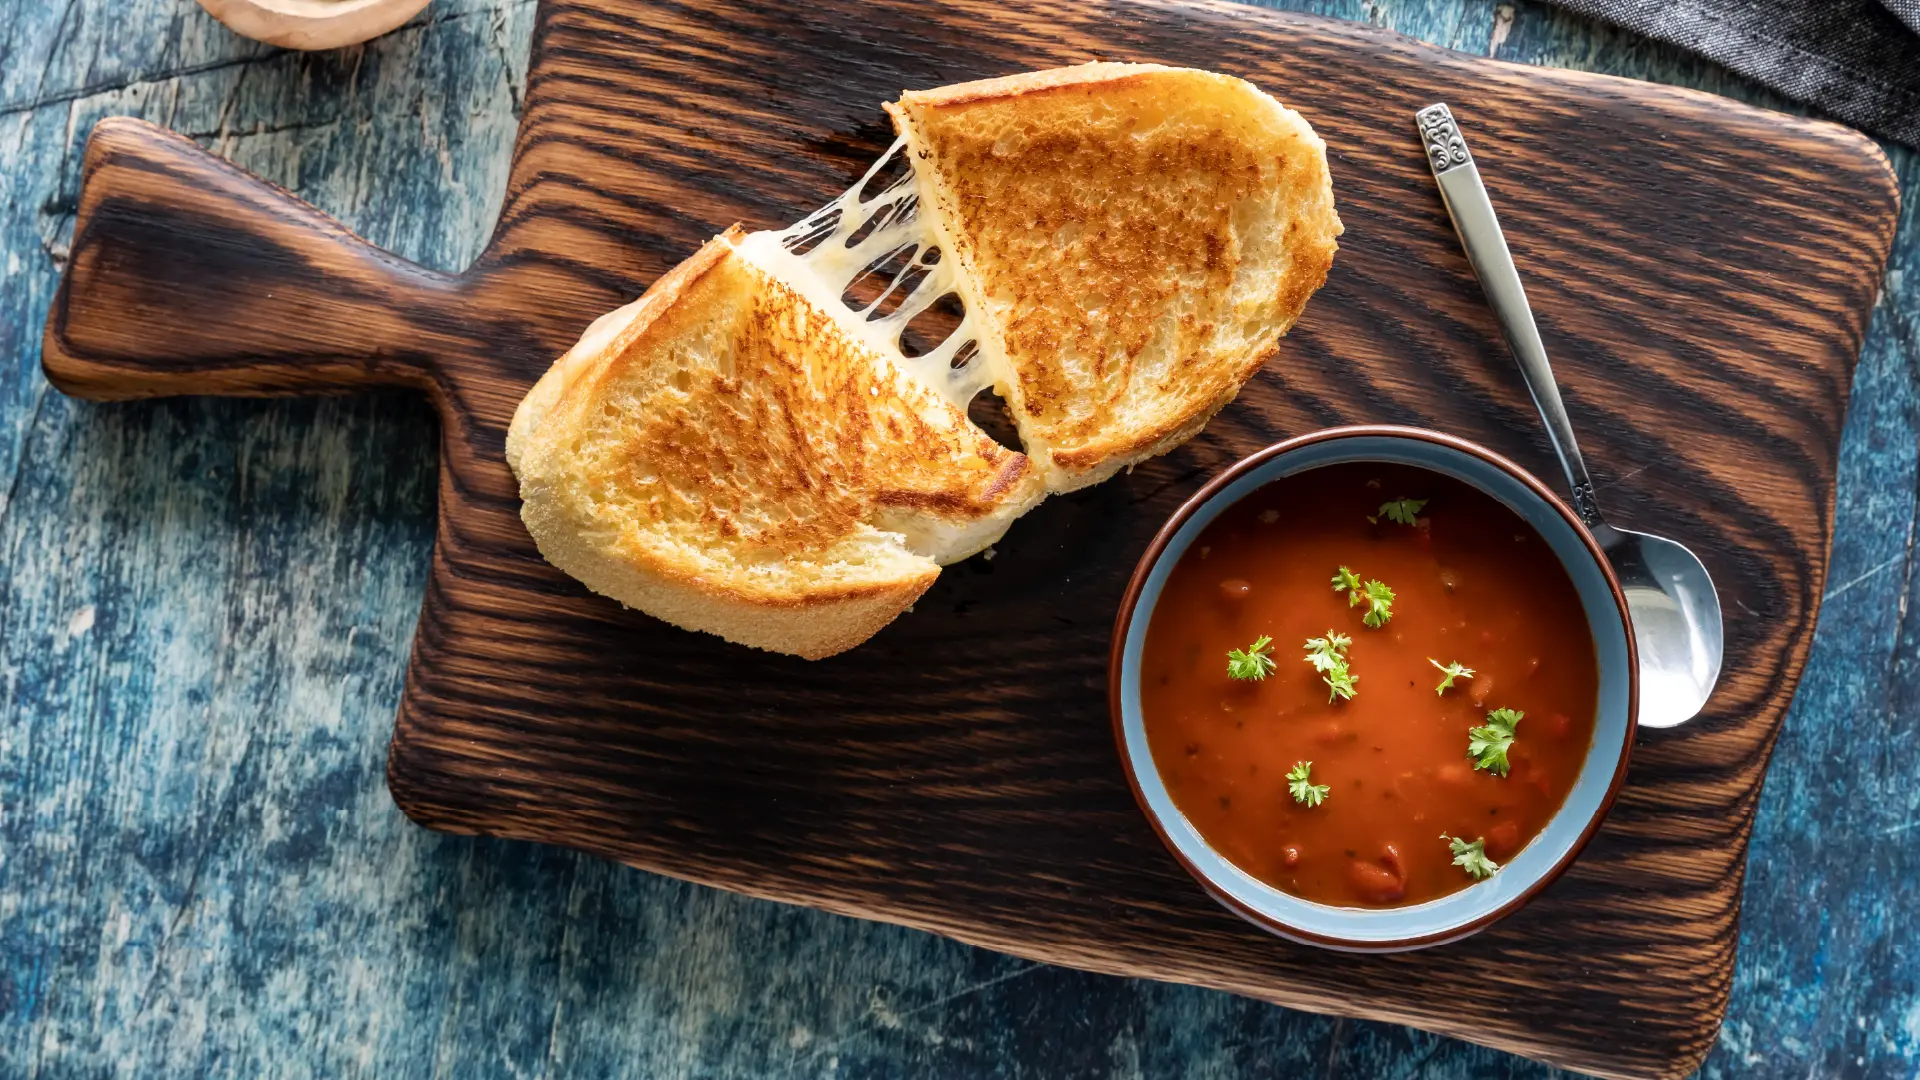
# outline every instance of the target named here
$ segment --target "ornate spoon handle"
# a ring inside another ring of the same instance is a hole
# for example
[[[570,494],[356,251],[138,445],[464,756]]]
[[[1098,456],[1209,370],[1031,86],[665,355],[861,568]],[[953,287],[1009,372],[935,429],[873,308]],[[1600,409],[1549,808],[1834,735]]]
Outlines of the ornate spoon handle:
[[[1415,117],[1439,191],[1468,259],[1521,370],[1569,480],[1574,508],[1588,528],[1597,530],[1604,525],[1594,497],[1594,487],[1584,462],[1515,266],[1481,177],[1447,104],[1434,104],[1419,111]]]

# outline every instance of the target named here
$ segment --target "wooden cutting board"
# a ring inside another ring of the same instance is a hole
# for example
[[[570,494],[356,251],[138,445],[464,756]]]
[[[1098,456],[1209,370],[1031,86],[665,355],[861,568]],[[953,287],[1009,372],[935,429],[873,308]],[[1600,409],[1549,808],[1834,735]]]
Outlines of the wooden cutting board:
[[[55,385],[82,396],[321,393],[397,384],[430,393],[444,423],[438,543],[389,765],[395,800],[425,826],[555,842],[722,888],[913,926],[1044,961],[1225,989],[1301,1008],[1402,1022],[1602,1074],[1681,1075],[1712,1043],[1729,993],[1745,848],[1762,772],[1806,655],[1825,576],[1836,458],[1851,368],[1891,239],[1898,198],[1885,158],[1857,133],[1684,90],[1459,56],[1369,28],[1232,6],[1179,3],[544,0],[511,182],[494,241],[469,272],[445,277],[370,248],[310,208],[153,127],[107,120],[92,135],[71,267],[46,329],[44,364]],[[1097,58],[1199,65],[1248,77],[1302,111],[1327,139],[1346,236],[1329,282],[1266,370],[1189,446],[1095,489],[1044,503],[985,558],[951,567],[916,609],[863,648],[819,664],[753,652],[620,610],[546,566],[522,529],[502,437],[520,395],[594,316],[623,302],[728,223],[765,227],[795,219],[848,185],[892,138],[879,106],[901,90]],[[1672,534],[1701,553],[1724,592],[1727,672],[1704,718],[1638,739],[1627,789],[1582,861],[1527,910],[1468,942],[1415,954],[1363,957],[1313,951],[1266,936],[1214,905],[1164,852],[1130,797],[1112,745],[1104,686],[1111,618],[1130,569],[1158,525],[1206,476],[1280,437],[1350,420],[1429,425],[1481,440],[1558,481],[1531,405],[1450,232],[1413,129],[1413,111],[1442,98],[1461,116],[1507,228],[1608,508],[1622,524]]]

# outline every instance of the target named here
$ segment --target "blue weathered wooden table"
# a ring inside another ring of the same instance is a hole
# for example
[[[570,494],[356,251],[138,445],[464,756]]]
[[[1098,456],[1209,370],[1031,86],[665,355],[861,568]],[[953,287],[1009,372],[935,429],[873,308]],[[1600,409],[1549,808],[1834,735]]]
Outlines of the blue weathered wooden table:
[[[51,392],[38,370],[39,333],[71,232],[82,139],[98,117],[130,113],[166,124],[297,192],[383,246],[435,267],[458,268],[482,246],[499,200],[524,85],[533,0],[437,0],[409,25],[373,45],[315,57],[282,53],[230,36],[188,0],[0,0],[0,737],[0,1075],[280,1076],[996,1076],[1533,1075],[1549,1071],[1512,1057],[1401,1028],[1304,1015],[1200,990],[1099,977],[1014,960],[918,933],[745,899],[530,845],[430,835],[400,817],[382,783],[385,752],[432,540],[434,422],[425,404],[398,397],[276,402],[193,400],[100,407]],[[1890,145],[1908,207],[1857,373],[1843,451],[1831,579],[1810,665],[1777,750],[1754,834],[1733,1003],[1707,1074],[1914,1076],[1920,1068],[1920,643],[1914,548],[1920,469],[1920,232],[1914,221],[1920,154]],[[1283,5],[1376,22],[1454,49],[1686,84],[1781,108],[1767,93],[1680,52],[1533,4],[1464,0],[1323,0]]]

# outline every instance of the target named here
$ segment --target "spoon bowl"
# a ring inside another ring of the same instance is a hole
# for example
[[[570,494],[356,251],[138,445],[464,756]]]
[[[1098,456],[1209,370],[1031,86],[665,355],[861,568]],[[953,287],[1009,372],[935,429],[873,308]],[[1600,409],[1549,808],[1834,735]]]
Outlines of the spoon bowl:
[[[1609,560],[1626,598],[1639,658],[1641,698],[1638,720],[1641,726],[1663,728],[1677,726],[1697,714],[1704,706],[1717,681],[1724,651],[1722,614],[1717,593],[1703,564],[1687,547],[1665,538],[1603,524],[1590,530]]]

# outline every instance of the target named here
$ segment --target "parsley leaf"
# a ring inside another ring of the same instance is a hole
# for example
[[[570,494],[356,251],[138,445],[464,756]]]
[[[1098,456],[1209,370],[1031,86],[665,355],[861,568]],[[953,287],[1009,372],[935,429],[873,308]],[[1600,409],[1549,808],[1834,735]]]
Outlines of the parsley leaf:
[[[1508,751],[1516,736],[1516,728],[1525,713],[1501,707],[1488,713],[1487,724],[1470,729],[1467,756],[1474,758],[1474,769],[1489,771],[1504,778],[1509,773]]]
[[[1289,784],[1289,790],[1294,800],[1311,808],[1319,806],[1326,798],[1330,792],[1330,785],[1315,785],[1310,783],[1311,761],[1299,761],[1286,773]]]
[[[1351,643],[1351,637],[1330,631],[1326,637],[1308,639],[1305,644],[1307,651],[1304,659],[1313,665],[1316,671],[1324,673],[1346,666],[1344,653]]]
[[[1482,879],[1490,876],[1499,869],[1499,865],[1484,854],[1484,838],[1478,838],[1471,842],[1442,833],[1440,838],[1449,841],[1453,857],[1452,864],[1459,866],[1474,879]]]
[[[1367,581],[1365,588],[1365,597],[1369,605],[1369,609],[1363,618],[1363,623],[1370,628],[1378,628],[1386,624],[1392,617],[1391,604],[1395,597],[1393,590],[1384,583],[1376,579]],[[1350,600],[1350,605],[1360,602],[1357,595]]]
[[[1451,662],[1445,665],[1430,657],[1429,662],[1443,673],[1443,678],[1436,688],[1436,695],[1440,695],[1453,685],[1456,678],[1463,678],[1472,679],[1475,673],[1473,669],[1465,667],[1457,662]]]
[[[1429,500],[1418,500],[1406,498],[1401,498],[1380,505],[1378,513],[1389,521],[1410,526],[1416,524],[1416,516]]]
[[[1355,696],[1357,677],[1351,674],[1345,653],[1351,643],[1351,637],[1329,630],[1328,636],[1308,639],[1304,646],[1307,651],[1303,659],[1312,665],[1330,688],[1329,703],[1337,698],[1350,699]]]
[[[1357,690],[1355,686],[1358,676],[1352,674],[1344,662],[1339,668],[1326,674],[1322,679],[1330,687],[1329,704],[1337,698],[1349,700],[1356,696]]]
[[[1228,654],[1228,674],[1232,679],[1260,681],[1267,677],[1275,668],[1275,662],[1270,652],[1271,640],[1270,636],[1262,635],[1246,650],[1230,650]]]
[[[1345,566],[1340,566],[1331,580],[1335,592],[1344,591],[1348,593],[1349,607],[1360,606],[1364,601],[1369,607],[1363,618],[1364,624],[1370,628],[1378,628],[1386,624],[1392,617],[1391,605],[1395,597],[1394,591],[1383,582],[1376,579],[1367,581],[1363,586],[1360,578]]]

